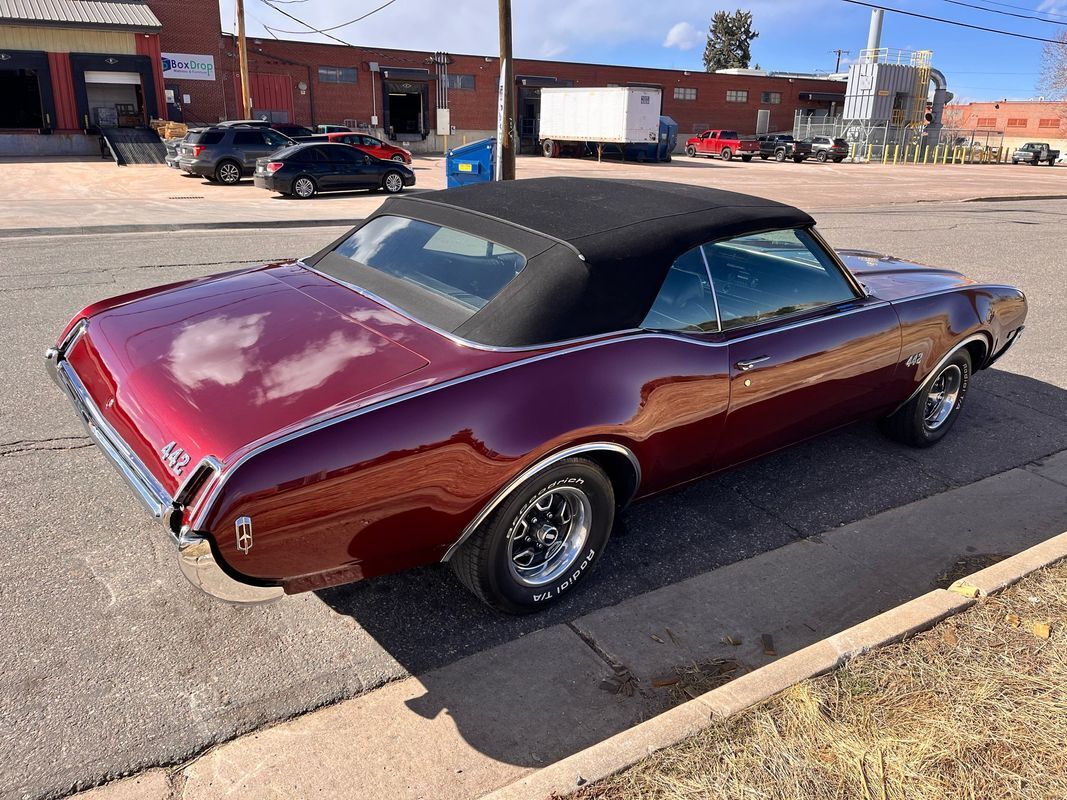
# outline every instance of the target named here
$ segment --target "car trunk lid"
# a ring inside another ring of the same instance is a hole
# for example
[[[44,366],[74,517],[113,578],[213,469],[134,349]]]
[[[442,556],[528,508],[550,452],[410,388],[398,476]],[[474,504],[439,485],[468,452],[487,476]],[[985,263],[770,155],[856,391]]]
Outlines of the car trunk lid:
[[[403,380],[429,363],[424,356],[272,275],[270,270],[253,270],[154,294],[91,315],[85,332],[65,355],[102,416],[168,491],[173,493],[201,459],[211,455],[225,462],[244,447],[374,394],[377,388]]]

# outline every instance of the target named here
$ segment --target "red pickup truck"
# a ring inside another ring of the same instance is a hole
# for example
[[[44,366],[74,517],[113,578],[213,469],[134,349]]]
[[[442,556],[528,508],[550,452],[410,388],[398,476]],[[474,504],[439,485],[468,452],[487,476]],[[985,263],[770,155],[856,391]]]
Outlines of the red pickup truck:
[[[759,143],[753,138],[741,138],[737,131],[721,130],[707,130],[687,140],[685,153],[690,157],[701,156],[709,157],[716,156],[724,160],[730,160],[735,156],[739,156],[745,162],[751,161],[754,155],[759,153]]]

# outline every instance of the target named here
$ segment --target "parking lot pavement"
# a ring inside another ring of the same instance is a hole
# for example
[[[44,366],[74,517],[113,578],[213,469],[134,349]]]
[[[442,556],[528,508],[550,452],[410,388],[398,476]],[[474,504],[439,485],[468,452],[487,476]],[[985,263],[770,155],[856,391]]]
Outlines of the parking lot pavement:
[[[593,583],[545,615],[516,619],[490,613],[456,585],[446,568],[431,568],[294,598],[270,607],[234,608],[216,603],[187,586],[175,569],[173,548],[85,438],[71,410],[43,373],[40,354],[72,312],[98,297],[239,265],[311,253],[337,233],[329,229],[9,239],[0,247],[0,323],[7,334],[0,366],[0,483],[4,488],[0,524],[7,545],[0,553],[8,644],[0,650],[0,797],[47,796],[154,765],[178,763],[213,743],[409,675],[420,675],[558,623],[571,623],[619,603],[885,511],[1024,465],[1067,448],[1067,373],[1062,344],[1067,334],[1067,289],[1058,270],[1067,201],[968,205],[951,204],[819,214],[820,227],[834,244],[880,249],[965,270],[977,278],[1017,283],[1032,303],[1026,338],[995,368],[976,377],[968,408],[950,437],[930,451],[907,450],[883,440],[870,426],[856,426],[632,508]],[[959,513],[947,502],[921,533],[951,552]],[[1019,482],[1000,504],[1037,502],[1041,484]],[[1012,551],[1030,544],[1005,525],[997,549]]]
[[[234,186],[219,185],[161,166],[119,167],[108,161],[7,162],[2,164],[6,191],[0,201],[0,230],[73,229],[97,226],[206,226],[239,222],[348,220],[366,216],[379,207],[385,195],[360,191],[322,194],[309,201],[281,197],[255,187],[249,178]],[[997,196],[1067,196],[1067,168],[1041,169],[1008,165],[913,165],[786,163],[756,160],[749,163],[678,157],[666,165],[584,159],[549,159],[534,156],[517,159],[518,178],[562,175],[675,181],[751,193],[812,209],[864,207]],[[417,177],[416,191],[445,188],[444,157],[415,157],[412,167]]]

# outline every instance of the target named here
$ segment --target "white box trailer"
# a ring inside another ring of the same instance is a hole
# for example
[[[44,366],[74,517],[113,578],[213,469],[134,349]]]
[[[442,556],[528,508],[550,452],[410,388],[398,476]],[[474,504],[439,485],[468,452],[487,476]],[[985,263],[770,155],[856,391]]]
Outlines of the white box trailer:
[[[539,140],[544,156],[556,157],[563,151],[580,147],[583,152],[587,144],[596,148],[599,156],[605,145],[615,145],[621,151],[625,145],[636,144],[656,146],[659,135],[661,104],[661,90],[653,88],[627,87],[590,87],[586,88],[542,88],[541,93]]]

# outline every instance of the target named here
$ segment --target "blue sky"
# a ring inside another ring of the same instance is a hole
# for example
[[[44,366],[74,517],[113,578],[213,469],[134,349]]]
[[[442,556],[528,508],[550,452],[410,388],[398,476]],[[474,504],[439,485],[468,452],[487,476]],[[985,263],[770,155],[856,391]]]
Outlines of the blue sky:
[[[853,59],[865,44],[871,10],[836,0],[755,0],[727,5],[679,0],[513,0],[515,50],[519,57],[700,69],[704,38],[709,19],[715,10],[751,9],[760,36],[753,44],[753,60],[766,69],[809,71],[833,69],[835,48],[850,49]],[[1041,43],[956,27],[886,12],[881,45],[906,49],[931,49],[935,65],[945,73],[958,101],[993,99],[1029,99],[1041,95]],[[363,21],[333,32],[345,41],[361,45],[484,54],[497,52],[496,0],[399,0]],[[1067,31],[1067,0],[997,0],[1014,8],[984,0],[963,1],[1009,13],[1032,14],[1063,24],[1053,24],[983,11],[942,0],[879,0],[883,5],[1003,30],[1051,38]],[[298,0],[277,6],[318,27],[340,24],[380,5],[386,0]],[[295,31],[301,26],[268,7],[263,0],[245,0],[250,35],[268,36],[264,26]],[[233,29],[234,1],[221,0],[223,28]],[[280,38],[322,40],[322,36],[277,33]]]

